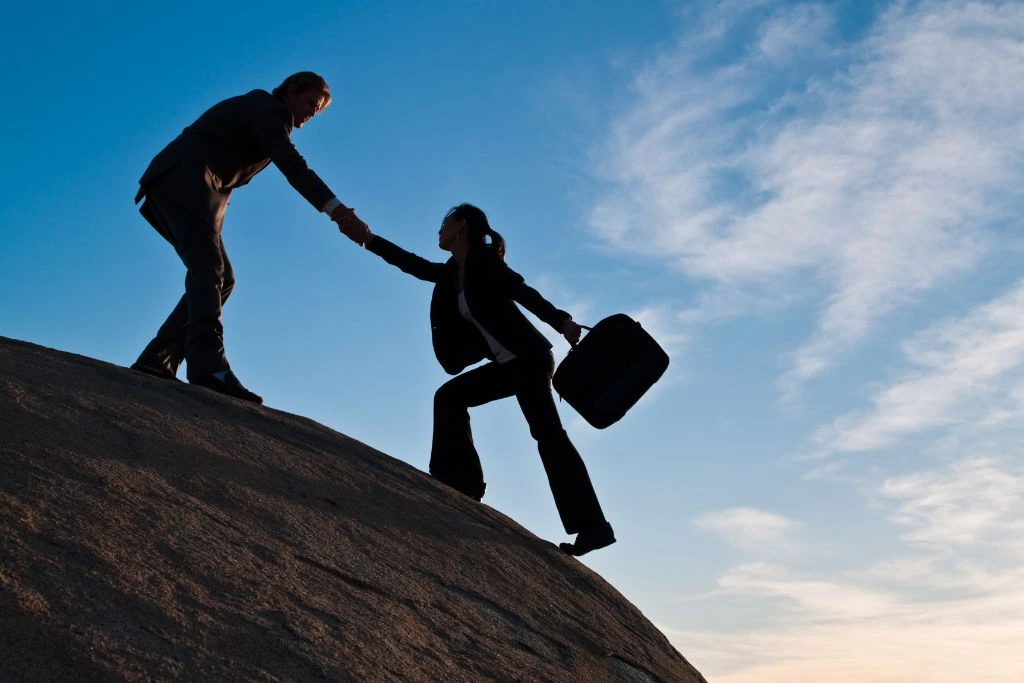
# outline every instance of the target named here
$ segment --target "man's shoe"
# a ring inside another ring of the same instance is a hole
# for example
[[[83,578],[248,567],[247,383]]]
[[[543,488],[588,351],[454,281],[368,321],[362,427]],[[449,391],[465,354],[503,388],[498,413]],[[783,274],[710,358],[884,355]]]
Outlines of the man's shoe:
[[[579,532],[574,543],[561,543],[559,546],[562,551],[574,556],[581,556],[591,551],[608,546],[616,542],[612,528],[609,523],[605,522],[600,525],[586,529]]]
[[[154,377],[175,381],[180,381],[169,369],[156,367],[142,363],[137,361],[129,367],[132,369]]]
[[[250,391],[243,386],[231,370],[189,378],[189,383],[204,387],[226,395],[259,404],[263,403],[262,397]]]

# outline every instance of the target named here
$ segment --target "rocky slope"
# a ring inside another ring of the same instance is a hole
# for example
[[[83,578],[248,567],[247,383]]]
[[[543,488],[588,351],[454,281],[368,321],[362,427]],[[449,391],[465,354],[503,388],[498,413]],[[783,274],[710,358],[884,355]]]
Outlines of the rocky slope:
[[[222,397],[203,389],[150,378],[110,364],[0,337],[0,680],[213,680],[465,681],[476,680],[567,681],[704,681],[642,614],[596,574],[494,510],[452,492],[410,466],[308,419]]]

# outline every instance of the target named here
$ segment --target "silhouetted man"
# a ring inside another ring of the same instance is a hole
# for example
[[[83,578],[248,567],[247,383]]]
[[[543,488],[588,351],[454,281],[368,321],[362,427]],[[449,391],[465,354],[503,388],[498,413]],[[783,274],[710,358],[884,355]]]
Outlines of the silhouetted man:
[[[260,404],[263,398],[245,388],[231,370],[224,349],[221,308],[234,287],[234,275],[221,238],[223,220],[232,190],[246,184],[272,161],[291,185],[318,210],[330,215],[344,233],[366,227],[350,208],[346,207],[308,165],[289,139],[293,128],[299,128],[331,103],[330,90],[322,77],[309,71],[292,75],[271,92],[257,89],[214,105],[155,156],[141,178],[136,203],[145,199],[139,211],[173,247],[187,268],[185,294],[131,368],[156,376],[175,380],[181,360],[186,360],[188,382]]]

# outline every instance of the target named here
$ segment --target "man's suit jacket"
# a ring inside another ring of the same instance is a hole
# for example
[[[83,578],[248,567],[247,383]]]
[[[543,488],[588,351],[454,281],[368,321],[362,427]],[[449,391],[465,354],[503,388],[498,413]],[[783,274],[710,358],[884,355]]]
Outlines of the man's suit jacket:
[[[519,356],[549,354],[552,345],[527,319],[516,305],[516,301],[557,330],[571,317],[567,312],[557,309],[534,289],[525,284],[524,278],[507,266],[500,256],[487,246],[471,248],[466,260],[463,287],[467,304],[474,319],[504,347]],[[494,359],[493,354],[477,328],[460,314],[455,280],[458,266],[453,257],[444,263],[432,262],[404,250],[376,234],[367,245],[367,249],[414,277],[434,283],[430,312],[433,345],[436,357],[446,372],[455,375],[468,366],[485,358]]]
[[[285,103],[267,91],[254,90],[246,94],[227,99],[213,106],[156,155],[142,176],[136,202],[140,201],[150,190],[156,191],[194,213],[219,231],[232,190],[246,184],[273,160],[291,185],[319,211],[335,195],[311,169],[289,139],[294,124],[292,113]]]

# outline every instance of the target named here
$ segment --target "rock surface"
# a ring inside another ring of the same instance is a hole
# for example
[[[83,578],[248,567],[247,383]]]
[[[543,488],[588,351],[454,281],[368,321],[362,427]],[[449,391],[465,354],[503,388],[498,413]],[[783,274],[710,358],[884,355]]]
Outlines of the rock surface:
[[[107,363],[0,337],[0,680],[234,680],[445,681],[496,680],[547,681],[705,681],[644,616],[598,575],[494,510],[452,492],[410,466],[310,420],[226,398],[204,389],[152,378]]]

